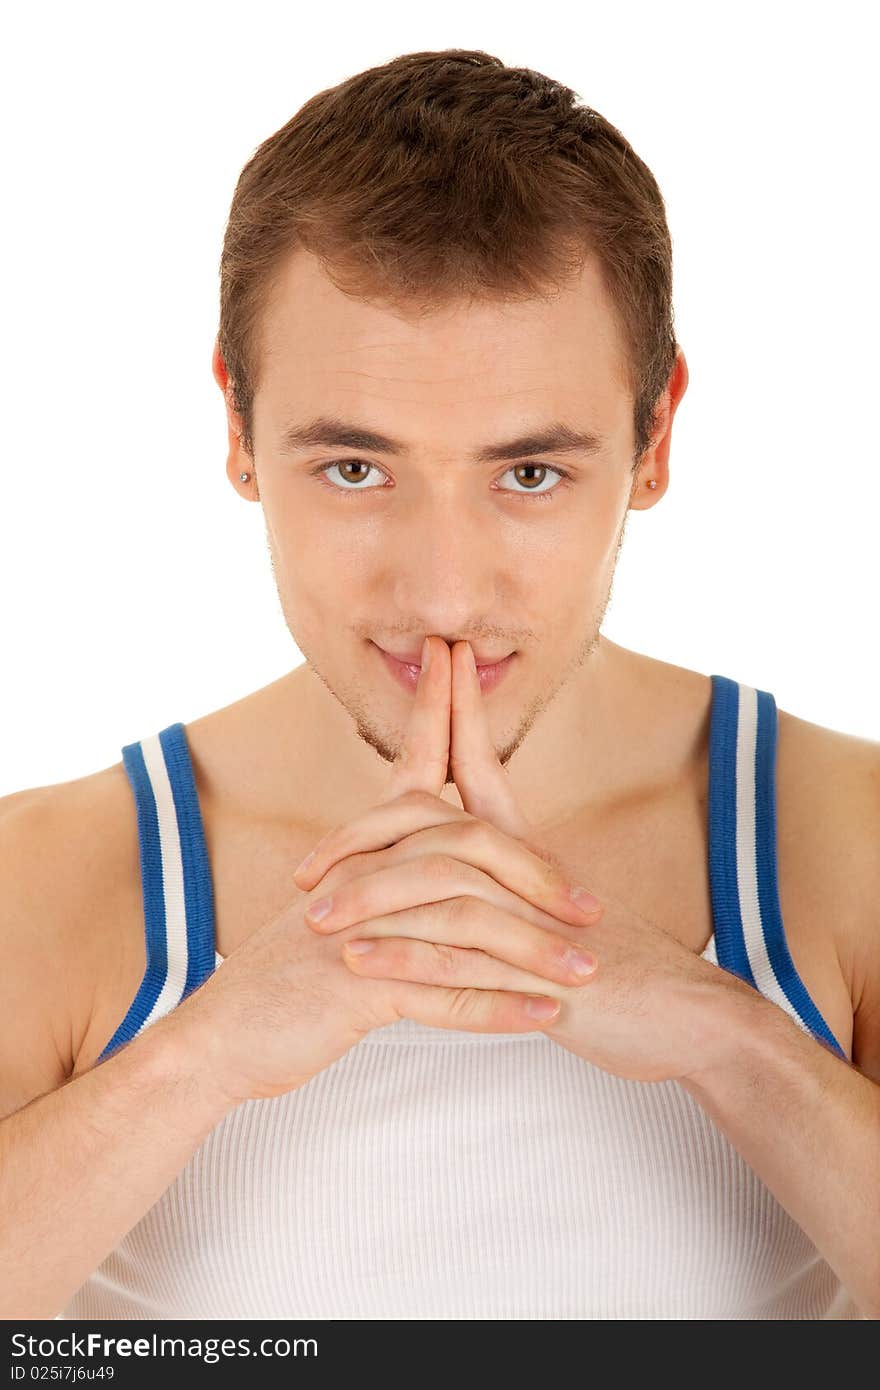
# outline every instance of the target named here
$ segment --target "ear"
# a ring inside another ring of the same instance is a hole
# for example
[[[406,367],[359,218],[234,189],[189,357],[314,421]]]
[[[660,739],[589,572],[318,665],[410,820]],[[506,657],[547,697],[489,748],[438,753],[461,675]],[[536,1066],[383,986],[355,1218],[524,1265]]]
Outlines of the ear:
[[[228,448],[226,470],[228,478],[238,492],[248,500],[256,500],[256,482],[253,460],[244,449],[241,442],[242,423],[240,415],[235,411],[233,401],[233,386],[218,344],[215,340],[212,356],[212,372],[223,395],[227,414]],[[240,476],[243,472],[250,475],[246,482],[242,482]]]
[[[668,464],[671,441],[672,422],[676,410],[686,390],[689,377],[684,351],[679,346],[667,386],[658,403],[655,417],[657,422],[651,443],[633,480],[629,509],[645,510],[655,505],[665,493],[669,479]],[[648,488],[648,481],[656,480],[657,488]]]

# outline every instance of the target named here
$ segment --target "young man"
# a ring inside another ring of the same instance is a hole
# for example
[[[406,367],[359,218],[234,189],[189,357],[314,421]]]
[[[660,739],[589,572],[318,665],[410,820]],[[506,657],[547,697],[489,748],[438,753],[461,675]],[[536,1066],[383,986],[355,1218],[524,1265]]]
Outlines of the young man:
[[[535,252],[577,224],[566,214],[585,152],[552,141],[587,119],[547,79],[460,53],[409,55],[320,96],[259,151],[239,182],[227,236],[223,316],[212,368],[227,405],[230,482],[263,510],[282,612],[305,663],[234,704],[125,747],[123,761],[79,781],[7,796],[2,817],[6,914],[1,1191],[16,1220],[4,1223],[0,1255],[22,1271],[3,1290],[6,1316],[324,1318],[880,1317],[880,959],[877,920],[880,748],[777,711],[770,693],[649,658],[611,643],[600,631],[629,510],[653,507],[668,489],[672,420],[688,383],[684,354],[676,343],[645,413],[627,303],[609,287],[637,284],[638,236],[627,280],[619,232],[592,243],[547,292],[440,279],[462,237],[501,277],[503,251]],[[246,229],[282,205],[285,179],[296,184],[297,232],[258,289],[245,276]],[[606,155],[622,137],[593,113],[581,133],[604,177],[607,216],[655,198],[643,164],[625,188]],[[516,173],[499,144],[512,92],[535,147]],[[341,250],[358,242],[345,216],[404,285],[368,280]],[[486,231],[501,208],[511,213],[494,253]],[[578,884],[599,900],[585,912],[567,894]],[[353,196],[349,149],[358,151],[361,203]],[[455,100],[483,123],[454,125]],[[537,997],[557,1012],[536,1018],[525,1006]],[[574,973],[571,945],[586,953],[586,974]],[[329,895],[335,914],[304,916]],[[384,153],[384,189],[370,165]]]

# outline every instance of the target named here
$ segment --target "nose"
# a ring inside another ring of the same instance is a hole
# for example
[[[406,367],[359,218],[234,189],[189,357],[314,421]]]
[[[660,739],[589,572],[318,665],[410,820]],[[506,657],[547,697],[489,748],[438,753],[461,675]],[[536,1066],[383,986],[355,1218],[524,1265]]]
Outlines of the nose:
[[[435,494],[407,509],[407,515],[389,526],[382,553],[397,615],[411,619],[414,627],[431,634],[444,635],[451,644],[462,634],[483,631],[501,609],[507,585],[503,547],[496,533],[488,534],[489,524],[486,515],[477,508],[469,507],[451,493],[438,499]]]

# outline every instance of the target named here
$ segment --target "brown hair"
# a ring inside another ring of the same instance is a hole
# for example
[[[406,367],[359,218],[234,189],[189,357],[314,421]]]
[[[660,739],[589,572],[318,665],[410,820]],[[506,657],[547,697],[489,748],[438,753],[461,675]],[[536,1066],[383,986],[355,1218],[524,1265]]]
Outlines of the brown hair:
[[[634,407],[635,470],[651,440],[655,408],[668,383],[678,346],[673,330],[671,241],[662,196],[653,175],[620,132],[564,85],[528,68],[512,68],[481,50],[450,49],[405,54],[312,96],[286,124],[261,144],[241,171],[233,196],[221,254],[219,348],[229,376],[229,403],[242,419],[242,446],[253,456],[253,400],[259,381],[261,320],[278,271],[296,247],[313,253],[335,285],[347,294],[425,314],[447,302],[478,298],[527,299],[559,287],[592,253],[615,312],[627,356],[621,370]]]

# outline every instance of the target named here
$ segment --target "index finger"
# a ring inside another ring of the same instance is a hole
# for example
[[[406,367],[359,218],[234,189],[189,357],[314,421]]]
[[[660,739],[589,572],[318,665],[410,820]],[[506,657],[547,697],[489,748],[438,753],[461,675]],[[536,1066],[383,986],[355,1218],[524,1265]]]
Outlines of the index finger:
[[[451,654],[447,643],[440,638],[426,637],[422,652],[422,666],[407,729],[400,752],[392,768],[385,800],[392,800],[411,790],[422,790],[439,797],[446,783],[450,744]]]

